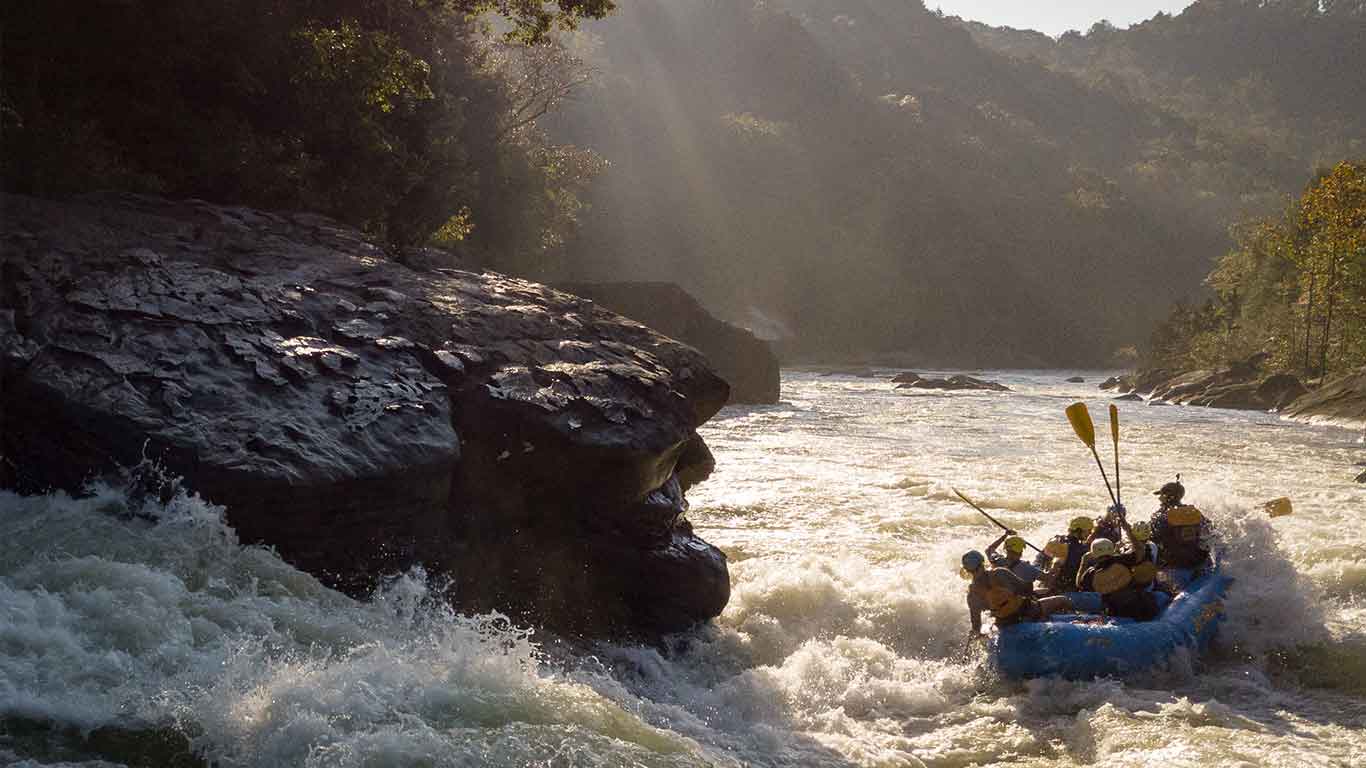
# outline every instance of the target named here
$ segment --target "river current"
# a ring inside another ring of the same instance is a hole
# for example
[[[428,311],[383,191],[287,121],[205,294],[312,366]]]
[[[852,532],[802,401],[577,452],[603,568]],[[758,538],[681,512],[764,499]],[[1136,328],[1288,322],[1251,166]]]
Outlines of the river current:
[[[958,557],[996,537],[991,525],[952,495],[955,486],[1039,545],[1076,514],[1102,512],[1108,498],[1091,454],[1072,434],[1062,410],[1076,399],[1087,399],[1104,435],[1104,397],[1090,372],[1084,385],[1064,383],[1071,371],[987,371],[1012,393],[896,391],[887,380],[786,370],[781,404],[728,407],[701,430],[719,461],[715,475],[690,492],[693,526],[730,556],[733,599],[714,625],[676,637],[663,648],[601,643],[585,649],[514,626],[499,616],[457,616],[435,601],[421,570],[396,578],[367,602],[333,593],[263,548],[240,546],[221,509],[194,496],[141,502],[111,488],[83,498],[0,496],[0,763],[27,766],[957,766],[1349,766],[1366,764],[1366,489],[1352,480],[1366,454],[1361,431],[1291,423],[1273,415],[1122,403],[1121,490],[1134,517],[1151,512],[1151,490],[1181,472],[1191,500],[1213,517],[1234,583],[1216,647],[1204,659],[1179,658],[1141,678],[1081,682],[1000,680],[964,642],[968,627]],[[1279,495],[1293,498],[1295,515],[1269,520],[1258,504]]]

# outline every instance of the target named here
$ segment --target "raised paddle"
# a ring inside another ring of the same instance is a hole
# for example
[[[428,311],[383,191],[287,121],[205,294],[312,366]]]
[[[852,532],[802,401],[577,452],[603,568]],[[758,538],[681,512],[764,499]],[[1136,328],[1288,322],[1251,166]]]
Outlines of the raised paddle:
[[[1066,408],[1066,415],[1078,438],[1089,447],[1095,459],[1113,503],[1118,503],[1098,454],[1096,447],[1094,425],[1086,405],[1082,402],[1078,402]]]
[[[961,499],[980,513],[990,521],[1009,533],[1011,529],[1001,523],[955,488],[952,488],[953,492]],[[1021,539],[1026,545],[1043,555],[1043,551],[1031,543],[1025,540]]]
[[[1114,448],[1114,458],[1116,478],[1115,481],[1115,499],[1117,504],[1122,503],[1122,498],[1120,478],[1119,459],[1118,447],[1119,441],[1119,419],[1117,406],[1110,404],[1109,409],[1111,431]]]

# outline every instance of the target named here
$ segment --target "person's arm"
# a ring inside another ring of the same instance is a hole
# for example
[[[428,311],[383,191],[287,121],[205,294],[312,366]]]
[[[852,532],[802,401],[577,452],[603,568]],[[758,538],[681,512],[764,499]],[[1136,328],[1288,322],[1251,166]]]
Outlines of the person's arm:
[[[986,557],[990,560],[996,555],[997,549],[1004,541],[1009,536],[1014,534],[1013,531],[1008,530],[990,544],[988,546],[985,551]]]
[[[976,598],[974,592],[970,589],[967,596],[967,603],[971,626],[971,634],[974,636],[979,635],[981,630],[981,613],[984,607]]]

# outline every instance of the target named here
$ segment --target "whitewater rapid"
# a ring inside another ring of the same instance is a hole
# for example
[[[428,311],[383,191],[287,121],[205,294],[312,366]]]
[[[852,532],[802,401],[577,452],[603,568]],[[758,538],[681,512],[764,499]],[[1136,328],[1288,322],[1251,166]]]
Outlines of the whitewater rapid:
[[[1079,682],[998,680],[963,643],[968,623],[956,559],[996,536],[989,523],[953,498],[955,486],[1039,544],[1076,514],[1101,511],[1107,499],[1091,455],[1072,436],[1062,409],[1077,397],[1104,406],[1094,383],[1065,384],[1072,372],[984,372],[1012,387],[1013,393],[896,392],[887,380],[787,370],[779,405],[728,408],[701,430],[718,458],[718,472],[691,492],[693,526],[730,556],[733,598],[718,621],[658,647],[568,644],[493,616],[461,617],[430,597],[440,591],[421,571],[398,576],[367,602],[334,593],[263,548],[241,546],[219,508],[194,496],[139,502],[112,488],[86,498],[0,496],[0,765],[427,766],[788,766],[1361,765],[1366,743],[1366,487],[1351,482],[1366,451],[1351,430],[1289,423],[1271,415],[1123,403],[1122,485],[1131,513],[1149,512],[1149,491],[1181,471],[1191,499],[1215,518],[1235,582],[1217,648],[1204,663],[1182,658],[1142,679]],[[1295,516],[1268,521],[1257,504],[1283,494],[1295,500]]]

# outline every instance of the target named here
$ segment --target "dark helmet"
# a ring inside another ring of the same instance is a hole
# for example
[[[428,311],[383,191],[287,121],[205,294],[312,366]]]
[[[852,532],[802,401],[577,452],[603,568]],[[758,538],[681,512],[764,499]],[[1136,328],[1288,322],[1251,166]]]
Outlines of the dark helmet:
[[[1179,481],[1169,482],[1163,485],[1159,490],[1154,492],[1154,495],[1158,496],[1165,501],[1179,502],[1183,499],[1185,492],[1185,488]]]
[[[985,558],[979,551],[973,550],[964,554],[961,559],[961,564],[964,570],[970,572],[975,572],[984,565]]]

